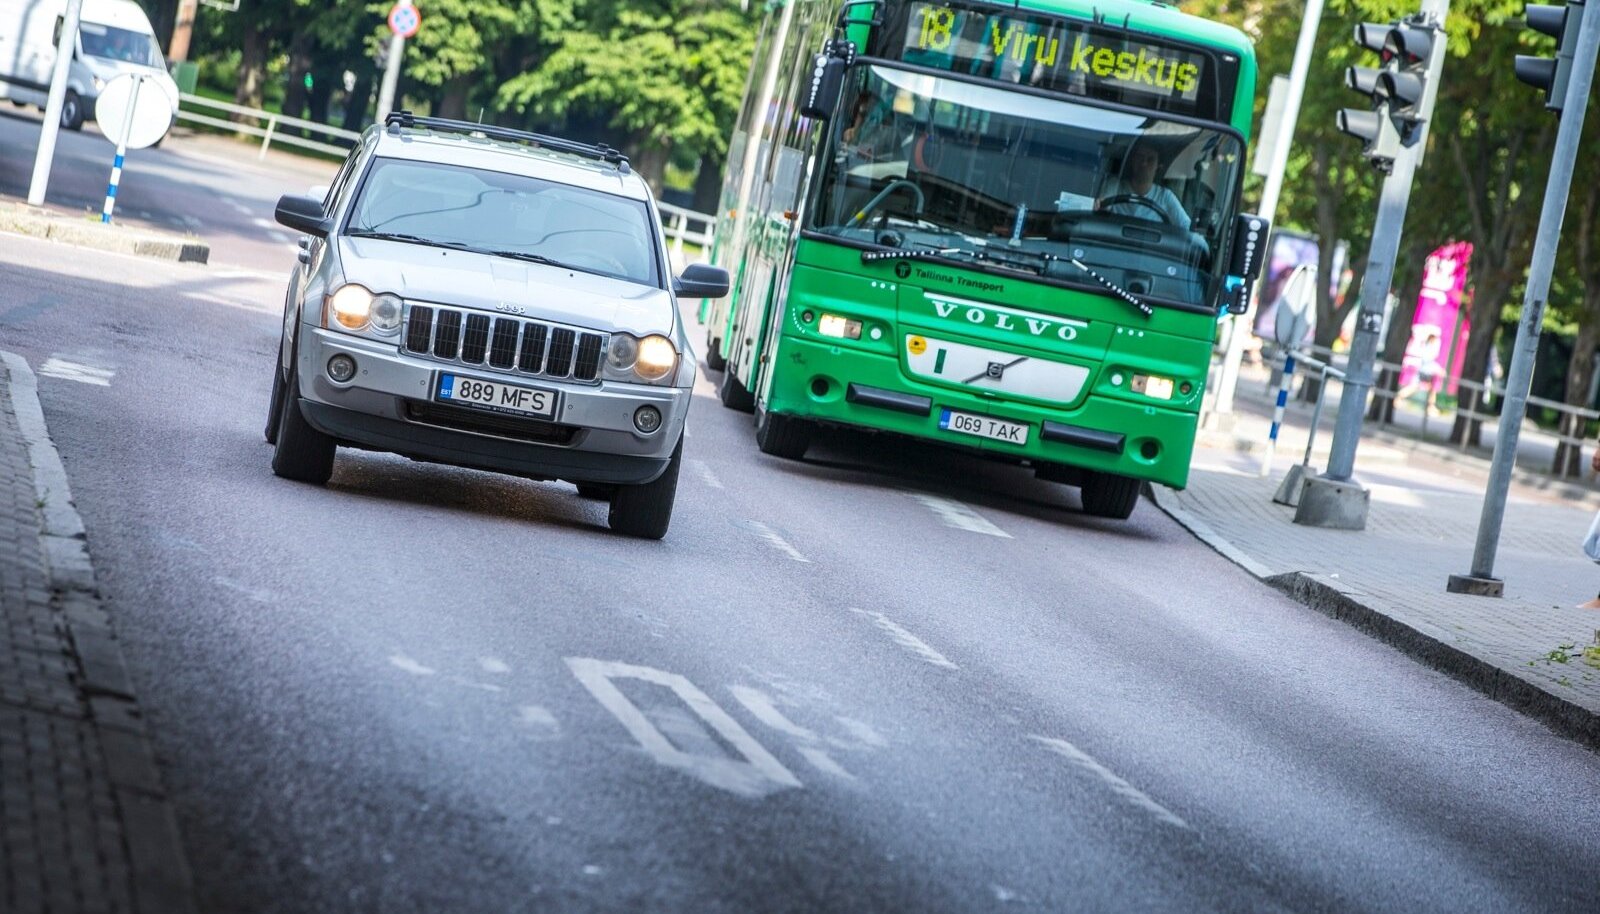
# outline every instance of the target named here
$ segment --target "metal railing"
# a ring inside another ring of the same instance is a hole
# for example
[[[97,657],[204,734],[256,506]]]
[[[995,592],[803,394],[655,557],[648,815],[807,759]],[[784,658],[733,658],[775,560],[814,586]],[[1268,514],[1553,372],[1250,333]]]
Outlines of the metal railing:
[[[257,160],[264,159],[273,141],[343,157],[360,137],[360,133],[328,125],[191,94],[181,94],[178,119],[263,138]],[[280,133],[280,126],[324,135],[332,139],[348,141],[344,145],[313,140],[290,133]],[[197,107],[251,119],[260,123],[251,123],[194,111]]]
[[[657,208],[661,216],[664,232],[670,240],[672,256],[676,259],[682,259],[684,241],[698,245],[707,256],[714,240],[716,220],[714,215],[706,214],[658,201]],[[690,223],[698,223],[701,227],[699,231],[691,232],[689,228]]]

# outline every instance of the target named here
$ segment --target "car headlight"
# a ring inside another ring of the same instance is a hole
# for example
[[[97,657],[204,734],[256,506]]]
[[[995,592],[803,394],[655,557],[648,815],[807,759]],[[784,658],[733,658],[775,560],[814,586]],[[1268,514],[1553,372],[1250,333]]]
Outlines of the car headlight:
[[[347,330],[358,331],[366,327],[370,319],[375,297],[367,288],[356,284],[345,284],[327,297],[325,326],[330,326],[328,318]]]
[[[369,319],[372,329],[383,334],[393,333],[400,327],[404,305],[398,296],[386,293],[375,296],[372,301]]]
[[[669,378],[678,365],[678,351],[669,339],[659,335],[651,335],[640,338],[627,333],[617,332],[612,334],[606,353],[605,368],[607,377],[615,380],[650,383],[660,383]]]

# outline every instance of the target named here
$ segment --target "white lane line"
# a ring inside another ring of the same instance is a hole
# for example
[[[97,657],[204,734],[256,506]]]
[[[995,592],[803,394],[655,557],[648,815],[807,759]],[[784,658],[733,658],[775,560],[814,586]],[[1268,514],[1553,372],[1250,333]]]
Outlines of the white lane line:
[[[252,218],[252,224],[260,228],[271,229],[275,227],[275,223],[264,218],[258,217]]]
[[[882,748],[887,747],[888,743],[872,726],[864,722],[843,716],[836,716],[835,720],[859,743],[872,748]]]
[[[889,619],[879,612],[854,608],[850,608],[853,612],[871,619],[878,628],[888,634],[897,643],[910,651],[929,664],[951,670],[956,670],[960,668],[941,653],[901,626]]]
[[[690,464],[696,475],[710,488],[720,490],[726,488],[706,463],[698,460],[691,460]]]
[[[611,713],[650,756],[661,765],[678,769],[712,786],[747,797],[759,797],[776,790],[803,786],[798,779],[706,694],[681,675],[630,664],[586,658],[569,657],[564,660],[579,681],[607,711]],[[693,754],[678,748],[622,693],[613,680],[633,679],[670,689],[681,702],[743,759]]]
[[[288,235],[280,231],[274,230],[268,230],[267,235],[273,242],[287,244],[292,240]]]
[[[1115,774],[1084,752],[1065,740],[1034,735],[1029,737],[1066,759],[1075,767],[1097,777],[1122,799],[1150,813],[1164,823],[1188,830],[1194,830],[1185,821]]]
[[[480,657],[478,661],[480,668],[489,673],[498,674],[506,674],[511,671],[509,666],[503,661],[497,658],[491,657]]]
[[[250,215],[252,211],[249,207],[236,200],[229,199],[228,203],[234,210],[242,215]]]
[[[38,369],[40,375],[98,386],[108,387],[116,372],[111,369],[99,368],[70,361],[52,356]]]
[[[791,738],[796,743],[801,755],[814,767],[828,775],[853,780],[853,776],[840,765],[820,747],[822,740],[815,732],[793,722],[778,709],[772,697],[759,689],[746,686],[731,686],[730,690],[738,701],[760,722]]]
[[[975,533],[1003,538],[1012,538],[1009,534],[978,514],[969,506],[955,501],[921,493],[908,493],[915,499],[934,512],[946,526]]]
[[[428,676],[434,675],[436,671],[404,655],[395,654],[389,657],[390,663],[401,670],[415,675]]]
[[[796,562],[805,563],[811,563],[810,559],[805,556],[773,529],[757,521],[746,521],[746,526],[760,538]]]

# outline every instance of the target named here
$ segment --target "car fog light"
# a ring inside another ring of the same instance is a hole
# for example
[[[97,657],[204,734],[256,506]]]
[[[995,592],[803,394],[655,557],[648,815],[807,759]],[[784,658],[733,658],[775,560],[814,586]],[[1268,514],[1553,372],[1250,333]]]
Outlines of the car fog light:
[[[818,326],[818,331],[821,335],[835,338],[860,339],[862,327],[861,322],[830,314],[822,314]]]
[[[330,378],[339,383],[347,382],[355,376],[357,369],[354,359],[344,354],[337,354],[330,359],[327,366],[327,371]]]
[[[633,419],[636,428],[641,432],[647,434],[653,433],[661,427],[662,417],[658,409],[652,406],[646,405],[638,408],[635,413]]]

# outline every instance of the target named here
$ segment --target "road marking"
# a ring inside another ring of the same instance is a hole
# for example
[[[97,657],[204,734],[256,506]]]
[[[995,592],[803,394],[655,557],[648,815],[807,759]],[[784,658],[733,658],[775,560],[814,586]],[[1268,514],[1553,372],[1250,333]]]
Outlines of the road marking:
[[[811,563],[810,559],[805,556],[773,529],[757,521],[745,521],[746,527],[772,546],[782,552],[794,561],[802,563]]]
[[[921,659],[933,665],[956,671],[959,667],[938,651],[901,626],[889,619],[879,612],[855,608],[851,608],[852,612],[868,617],[879,628],[890,635],[893,640],[916,655]]]
[[[497,674],[506,674],[511,671],[509,666],[503,661],[493,657],[483,657],[478,660],[479,665],[485,672]]]
[[[777,707],[772,697],[758,689],[746,686],[731,686],[730,690],[738,701],[759,721],[794,740],[801,755],[814,767],[831,776],[854,780],[853,776],[841,766],[821,748],[822,740],[816,733],[790,720]]]
[[[560,727],[554,715],[547,709],[538,705],[522,705],[517,710],[517,722],[533,731],[534,737],[543,740],[554,739],[560,737]]]
[[[227,201],[233,209],[242,215],[250,215],[252,211],[249,207],[236,200],[230,200]]]
[[[720,490],[726,488],[706,463],[698,460],[691,460],[690,465],[698,477],[710,488]]]
[[[577,679],[658,764],[683,771],[709,785],[747,797],[759,797],[781,789],[801,787],[801,782],[707,695],[681,675],[630,664],[569,656],[565,661]],[[632,679],[666,688],[742,758],[691,754],[678,748],[622,693],[613,680]]]
[[[435,670],[403,655],[395,654],[388,658],[392,665],[406,672],[422,676],[430,676],[435,674]]]
[[[1164,823],[1188,830],[1193,830],[1185,821],[1115,774],[1084,752],[1065,740],[1034,735],[1029,737],[1066,759],[1074,766],[1097,777],[1119,796],[1130,803],[1147,811]]]
[[[271,229],[275,227],[275,223],[264,218],[258,217],[252,218],[252,224],[258,227],[266,229]]]
[[[267,591],[253,588],[229,578],[220,575],[213,577],[213,581],[219,585],[240,594],[253,601],[269,605],[275,603],[274,595]]]
[[[116,372],[112,369],[99,368],[70,361],[52,356],[38,369],[40,375],[98,386],[108,387]]]
[[[191,215],[185,214],[180,217],[182,222],[187,229],[192,232],[199,233],[203,228],[202,222],[197,218]]]
[[[946,526],[975,533],[1003,538],[1012,538],[1009,534],[978,514],[970,507],[959,502],[921,493],[908,493],[912,497],[934,512]]]
[[[274,230],[270,230],[266,233],[272,241],[279,243],[288,244],[291,240],[290,236],[280,231]]]
[[[872,748],[882,748],[887,747],[888,743],[874,728],[864,722],[842,716],[835,716],[835,720],[848,731],[853,738],[858,742]]]

